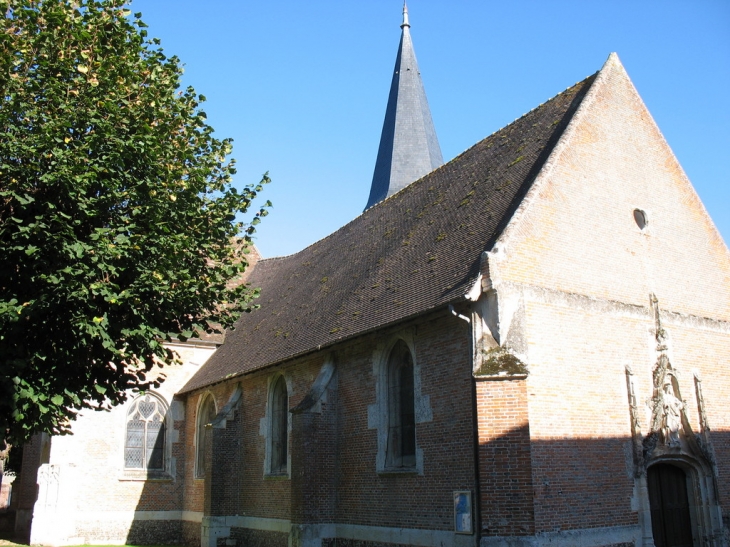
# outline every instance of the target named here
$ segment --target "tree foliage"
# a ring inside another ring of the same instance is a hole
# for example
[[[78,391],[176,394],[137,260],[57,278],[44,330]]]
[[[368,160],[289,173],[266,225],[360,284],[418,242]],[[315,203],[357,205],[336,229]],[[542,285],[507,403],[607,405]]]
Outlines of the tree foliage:
[[[237,222],[268,178],[238,191],[232,185],[233,161],[227,161],[232,142],[215,138],[200,104],[205,99],[191,88],[180,90],[181,64],[176,57],[165,57],[156,39],[149,39],[139,13],[132,15],[121,0],[0,0],[3,28],[0,37],[0,387],[0,435],[17,442],[40,430],[55,434],[68,432],[69,421],[81,408],[106,408],[125,400],[127,390],[146,390],[159,382],[156,366],[175,363],[176,355],[163,343],[229,327],[249,308],[255,291],[234,282],[247,265],[244,254],[254,228],[267,209],[261,208],[247,225]]]

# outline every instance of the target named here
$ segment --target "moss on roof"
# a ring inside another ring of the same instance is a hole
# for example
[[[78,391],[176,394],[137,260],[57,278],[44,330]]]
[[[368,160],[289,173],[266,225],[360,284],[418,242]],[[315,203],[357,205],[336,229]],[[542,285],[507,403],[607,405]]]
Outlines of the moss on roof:
[[[596,76],[592,76],[570,88],[485,139],[446,164],[369,209],[334,233],[291,256],[260,260],[251,273],[248,283],[261,289],[258,310],[243,316],[221,347],[182,390],[189,391],[311,352],[463,299],[478,276],[481,253],[490,249],[532,184]]]

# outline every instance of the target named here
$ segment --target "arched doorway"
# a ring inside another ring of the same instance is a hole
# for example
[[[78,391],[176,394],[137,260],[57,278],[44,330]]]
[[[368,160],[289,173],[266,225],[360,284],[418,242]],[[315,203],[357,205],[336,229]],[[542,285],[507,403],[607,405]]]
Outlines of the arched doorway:
[[[682,468],[666,463],[659,463],[649,467],[647,477],[654,542],[656,547],[693,547],[693,539],[687,476]]]

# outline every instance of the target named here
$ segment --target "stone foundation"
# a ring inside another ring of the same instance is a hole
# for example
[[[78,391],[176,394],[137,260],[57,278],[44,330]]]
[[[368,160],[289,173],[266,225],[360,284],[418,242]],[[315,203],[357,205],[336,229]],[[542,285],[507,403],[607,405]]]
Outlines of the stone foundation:
[[[181,526],[182,544],[188,547],[200,547],[201,543],[201,523],[189,521],[182,521]]]
[[[542,533],[530,536],[494,537],[482,537],[480,541],[480,547],[552,547],[558,545],[562,547],[633,547],[642,545],[641,529],[637,526],[622,526],[618,527],[592,528]]]
[[[231,528],[230,537],[218,539],[218,547],[236,546],[239,547],[287,547],[288,543],[289,535],[285,533],[244,528]]]
[[[130,523],[125,521],[79,521],[73,539],[82,544],[112,544],[116,543],[138,545],[178,545],[182,543],[182,522],[174,520],[135,520]]]
[[[328,538],[322,540],[322,547],[406,547],[401,544],[387,543],[339,538]]]

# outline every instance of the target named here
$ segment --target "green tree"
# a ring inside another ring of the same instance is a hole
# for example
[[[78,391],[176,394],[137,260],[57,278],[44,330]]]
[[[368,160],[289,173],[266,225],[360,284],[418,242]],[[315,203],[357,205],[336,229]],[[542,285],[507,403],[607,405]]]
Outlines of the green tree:
[[[250,309],[255,291],[235,281],[247,265],[245,257],[254,227],[265,214],[268,203],[245,224],[238,221],[268,178],[238,191],[231,184],[235,164],[227,159],[232,142],[215,138],[199,103],[206,100],[191,88],[180,90],[181,67],[178,58],[164,56],[157,39],[149,39],[139,13],[132,15],[121,0],[0,0],[3,28],[0,37],[0,401],[0,436],[19,443],[40,430],[55,434],[68,432],[70,419],[82,408],[108,408],[125,400],[127,389],[147,390],[160,382],[157,366],[173,364],[177,357],[163,342],[231,327],[240,314]]]

